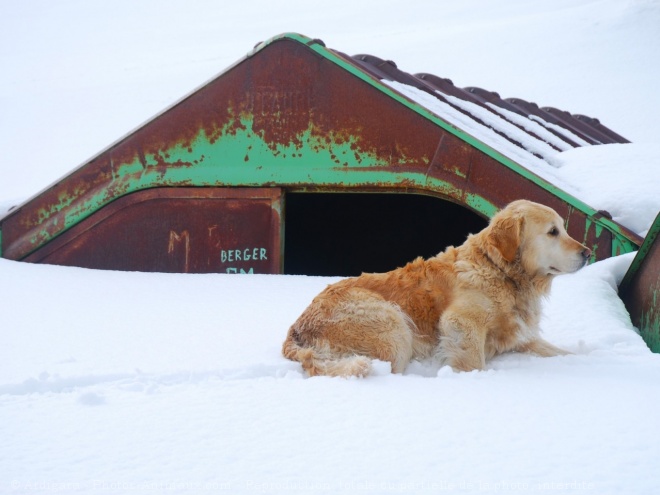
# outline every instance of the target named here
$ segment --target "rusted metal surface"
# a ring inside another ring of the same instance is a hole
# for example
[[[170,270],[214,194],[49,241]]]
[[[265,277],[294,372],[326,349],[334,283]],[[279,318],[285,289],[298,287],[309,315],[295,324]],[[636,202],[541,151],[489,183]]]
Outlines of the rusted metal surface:
[[[580,120],[568,112],[551,107],[544,107],[542,110],[548,114],[552,115],[556,118],[558,123],[564,127],[578,131],[584,136],[592,140],[593,144],[608,144],[615,143],[616,141],[589,123],[593,119],[587,120]]]
[[[519,112],[524,115],[532,115],[541,119],[550,124],[558,126],[567,130],[578,138],[572,140],[575,146],[581,146],[582,144],[579,139],[591,145],[601,144],[600,141],[593,136],[582,127],[577,127],[570,121],[560,119],[558,116],[546,111],[546,109],[539,108],[537,104],[532,102],[528,102],[519,98],[511,98],[504,100],[508,103],[519,109]]]
[[[121,270],[190,273],[280,273],[282,264],[281,251],[281,190],[277,188],[235,189],[207,188],[157,188],[138,192],[125,196],[93,214],[39,250],[28,256],[24,261],[91,268]]]
[[[504,100],[496,93],[473,87],[463,88],[456,87],[450,79],[424,73],[413,75],[399,70],[395,62],[381,59],[371,55],[361,54],[351,57],[357,64],[376,77],[383,79],[390,79],[401,83],[410,85],[427,92],[437,98],[443,99],[442,95],[453,96],[478,105],[493,113],[493,109],[486,106],[488,102],[526,117],[533,115],[553,124],[558,125],[580,136],[591,144],[627,143],[629,141],[603,125],[597,119],[582,115],[573,115],[568,112],[549,107],[541,109],[534,103],[529,103],[519,99]],[[525,132],[530,132],[516,123],[512,123]],[[557,134],[562,139],[566,139],[565,135]],[[572,146],[579,146],[579,143],[573,142]]]
[[[181,248],[181,231],[194,228],[196,240],[227,207],[212,206],[199,197],[170,198],[171,207],[157,203],[169,188],[196,188],[208,195],[216,188],[274,188],[284,191],[359,191],[384,189],[401,192],[416,191],[456,202],[488,218],[512,199],[527,198],[554,206],[566,219],[570,234],[591,246],[596,260],[637,248],[640,238],[486,145],[383,84],[381,77],[396,78],[441,98],[439,80],[402,73],[393,63],[368,56],[352,58],[328,49],[316,41],[297,35],[284,35],[259,45],[252,53],[225,72],[104,151],[60,181],[1,219],[1,256],[11,259],[113,268],[185,271],[187,266],[149,258],[162,251],[163,238],[169,250],[170,232],[161,224],[156,239],[135,250],[122,233],[123,254],[140,259],[129,267],[121,255],[113,255],[113,262],[103,262],[103,246],[112,246],[115,232],[127,229],[135,233],[152,226],[146,218],[159,209],[165,217],[184,218],[174,226],[173,249]],[[445,89],[488,109],[483,93],[459,90],[443,82]],[[205,263],[196,255],[187,262],[189,271],[226,271],[224,265]],[[251,237],[262,229],[252,225],[249,231],[236,231],[235,240],[245,235],[246,242],[232,249],[259,247]],[[238,225],[260,217],[247,206]],[[275,265],[264,265],[256,270],[278,271]],[[281,235],[273,225],[267,236]],[[204,213],[195,221],[196,209]],[[132,204],[122,209],[123,201]]]
[[[565,219],[568,233],[587,245],[596,247],[594,260],[603,259],[615,254],[602,247],[606,246],[611,247],[614,241],[612,233],[606,229],[601,228],[592,218],[546,189],[533,187],[530,183],[523,180],[512,170],[494,166],[490,158],[452,136],[447,134],[442,139],[428,174],[442,181],[452,181],[460,195],[456,200],[463,204],[469,204],[472,198],[486,197],[499,208],[516,199],[524,198],[548,205],[556,210]],[[464,183],[457,182],[461,176]],[[462,165],[457,168],[457,163]]]
[[[653,352],[660,352],[660,213],[656,218],[644,241],[619,287],[620,296],[624,302],[634,324],[639,330],[644,340]]]
[[[597,130],[608,137],[610,141],[607,142],[611,143],[629,143],[630,141],[601,124],[599,120],[595,118],[583,115],[577,114],[572,116],[578,120],[587,123],[591,127]]]

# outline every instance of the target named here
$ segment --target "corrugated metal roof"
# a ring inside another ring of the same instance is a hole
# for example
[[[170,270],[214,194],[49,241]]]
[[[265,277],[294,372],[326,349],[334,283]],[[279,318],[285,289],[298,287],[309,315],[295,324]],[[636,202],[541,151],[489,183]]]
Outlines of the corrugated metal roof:
[[[628,143],[629,141],[604,125],[596,118],[583,115],[574,115],[566,111],[551,107],[543,107],[519,98],[501,98],[499,93],[476,87],[461,88],[454,85],[451,79],[427,73],[410,74],[399,69],[395,62],[366,54],[352,56],[333,50],[337,54],[366,72],[384,82],[391,81],[411,87],[428,94],[478,123],[490,129],[502,139],[545,161],[550,161],[551,154],[542,152],[545,148],[558,152],[582,146],[591,145],[619,143]],[[397,89],[401,86],[389,85]],[[523,132],[526,136],[521,139]]]

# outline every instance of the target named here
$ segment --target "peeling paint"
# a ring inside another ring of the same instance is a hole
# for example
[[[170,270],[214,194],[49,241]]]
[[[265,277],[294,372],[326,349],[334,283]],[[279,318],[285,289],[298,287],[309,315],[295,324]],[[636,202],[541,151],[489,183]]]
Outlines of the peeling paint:
[[[656,353],[660,353],[660,307],[658,304],[658,290],[652,290],[651,301],[647,310],[640,313],[639,321],[640,331],[645,341],[651,350]]]
[[[653,352],[660,352],[660,218],[660,214],[658,214],[638,252],[632,262],[619,287],[619,293],[631,317],[631,321],[639,330],[642,337]]]

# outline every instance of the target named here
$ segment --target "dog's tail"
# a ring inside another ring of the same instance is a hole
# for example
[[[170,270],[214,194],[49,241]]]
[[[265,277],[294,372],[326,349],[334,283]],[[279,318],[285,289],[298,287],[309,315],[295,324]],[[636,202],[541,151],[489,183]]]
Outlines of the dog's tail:
[[[285,357],[291,360],[300,362],[304,370],[311,376],[323,375],[328,376],[349,377],[353,376],[358,377],[364,377],[370,374],[371,370],[371,359],[365,356],[356,355],[344,356],[339,355],[327,349],[320,349],[313,347],[303,347],[295,340],[295,332],[293,326],[289,331],[286,339],[283,345],[282,352]]]

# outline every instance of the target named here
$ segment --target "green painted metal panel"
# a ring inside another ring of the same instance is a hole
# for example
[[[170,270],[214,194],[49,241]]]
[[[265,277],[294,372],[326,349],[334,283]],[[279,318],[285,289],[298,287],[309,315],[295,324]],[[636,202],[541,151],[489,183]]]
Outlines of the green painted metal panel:
[[[653,352],[660,352],[660,214],[658,214],[644,241],[631,264],[619,287],[619,293],[629,312],[633,323],[637,326],[644,340]]]

